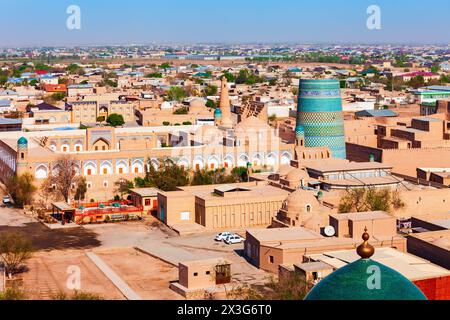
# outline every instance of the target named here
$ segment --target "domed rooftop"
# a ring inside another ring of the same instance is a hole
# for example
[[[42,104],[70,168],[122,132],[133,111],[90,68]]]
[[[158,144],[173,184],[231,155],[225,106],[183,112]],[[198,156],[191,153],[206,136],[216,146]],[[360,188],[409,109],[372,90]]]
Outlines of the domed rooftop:
[[[366,231],[363,236],[364,243],[357,248],[357,252],[362,258],[335,271],[315,285],[304,300],[428,300],[425,296],[412,282],[396,271],[369,258],[374,254],[374,248],[368,242],[369,236]]]
[[[306,182],[309,178],[309,176],[308,174],[305,170],[297,168],[293,170],[292,170],[287,174],[285,179],[290,182],[300,182],[303,178]]]
[[[28,140],[24,137],[20,137],[18,140],[18,144],[23,145],[28,144]]]
[[[289,195],[286,199],[283,205],[283,209],[290,214],[302,214],[309,213],[307,209],[308,204],[311,208],[318,203],[317,199],[310,191],[302,190],[304,189],[299,189]]]
[[[300,124],[297,124],[295,128],[295,131],[296,135],[303,134],[304,136],[305,132],[304,127]]]
[[[285,164],[284,165],[280,165],[278,170],[277,173],[278,175],[282,176],[286,176],[290,171],[295,170],[295,168],[290,166],[291,165]]]
[[[268,124],[254,116],[249,116],[251,117],[246,118],[236,125],[236,129],[240,129],[245,131],[255,129],[271,129],[271,128]]]

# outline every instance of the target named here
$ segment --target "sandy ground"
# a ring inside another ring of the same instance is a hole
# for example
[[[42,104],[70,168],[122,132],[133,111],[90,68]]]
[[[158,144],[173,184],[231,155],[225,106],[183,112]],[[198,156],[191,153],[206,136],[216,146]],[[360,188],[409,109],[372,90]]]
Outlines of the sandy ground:
[[[84,253],[84,251],[76,250],[71,250],[63,251],[55,250],[50,252],[42,252],[34,253],[32,258],[27,263],[29,271],[22,274],[23,281],[26,294],[28,299],[53,299],[56,294],[63,292],[70,294],[72,291],[68,289],[67,283],[71,284],[71,268],[77,268],[80,272],[80,291],[97,294],[107,300],[124,299],[122,294]]]
[[[142,222],[131,222],[87,225],[80,228],[51,230],[33,219],[24,215],[20,210],[4,207],[0,207],[0,232],[18,232],[30,238],[36,251],[27,263],[28,271],[21,274],[29,299],[50,299],[61,290],[67,292],[68,266],[79,266],[81,273],[81,291],[96,293],[106,299],[124,299],[123,295],[86,255],[87,251],[93,251],[139,295],[144,299],[182,299],[182,297],[169,289],[170,281],[178,279],[178,270],[174,266],[183,261],[206,258],[222,258],[232,262],[233,281],[259,285],[265,283],[270,275],[248,263],[243,256],[243,244],[228,245],[214,241],[215,233],[208,232],[194,235],[180,237],[164,228],[152,227]],[[170,262],[170,264],[133,249],[135,246]]]
[[[95,253],[105,262],[141,297],[146,300],[153,300],[157,299],[174,300],[183,299],[180,295],[169,289],[170,281],[178,280],[178,269],[175,267],[160,260],[130,248],[95,250]]]

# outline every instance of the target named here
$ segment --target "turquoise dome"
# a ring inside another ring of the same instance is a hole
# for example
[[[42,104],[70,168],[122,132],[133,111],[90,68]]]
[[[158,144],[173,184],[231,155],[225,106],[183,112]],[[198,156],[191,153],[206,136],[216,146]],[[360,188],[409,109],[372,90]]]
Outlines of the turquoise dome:
[[[297,124],[295,130],[296,136],[302,135],[306,134],[305,133],[304,127],[300,124]]]
[[[427,300],[426,296],[413,283],[396,271],[384,265],[370,259],[360,259],[337,270],[316,284],[306,297],[305,300]],[[376,288],[370,289],[368,285],[372,284],[372,279],[377,274],[373,269],[379,269],[379,289]],[[373,268],[372,271],[369,267]]]
[[[214,116],[217,117],[221,117],[222,115],[222,110],[221,112],[220,108],[216,108],[214,112]]]
[[[28,143],[27,139],[24,137],[20,137],[18,140],[18,145],[27,145]]]

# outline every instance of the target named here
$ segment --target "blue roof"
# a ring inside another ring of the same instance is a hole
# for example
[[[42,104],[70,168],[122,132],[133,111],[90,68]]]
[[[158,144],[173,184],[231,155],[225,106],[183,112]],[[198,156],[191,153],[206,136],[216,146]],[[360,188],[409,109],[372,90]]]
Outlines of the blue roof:
[[[0,100],[0,107],[7,107],[11,105],[11,101],[9,100]]]
[[[450,86],[438,85],[433,85],[431,86],[426,86],[425,89],[435,91],[450,91]]]
[[[21,124],[22,122],[22,120],[20,119],[4,118],[0,118],[0,125],[11,124]]]
[[[17,95],[17,92],[12,90],[7,89],[7,90],[0,91],[0,95]]]
[[[378,110],[364,110],[356,112],[355,113],[356,116],[359,117],[397,117],[398,115],[397,113],[391,110],[387,109],[380,109]]]
[[[77,84],[75,85],[69,85],[68,88],[71,89],[78,89],[87,88],[91,88],[94,86],[91,84]]]
[[[11,83],[20,83],[24,80],[23,79],[19,78],[10,77],[12,78],[8,78],[8,82]]]

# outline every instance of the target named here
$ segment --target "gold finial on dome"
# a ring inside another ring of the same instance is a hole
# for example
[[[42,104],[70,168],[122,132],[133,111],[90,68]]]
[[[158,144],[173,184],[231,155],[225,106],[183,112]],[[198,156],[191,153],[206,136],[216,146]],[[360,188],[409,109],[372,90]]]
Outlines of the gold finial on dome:
[[[362,238],[364,241],[362,244],[357,247],[357,252],[359,256],[363,259],[368,259],[372,256],[373,256],[375,250],[373,246],[368,243],[370,236],[367,232],[367,227],[366,227],[362,236]]]

